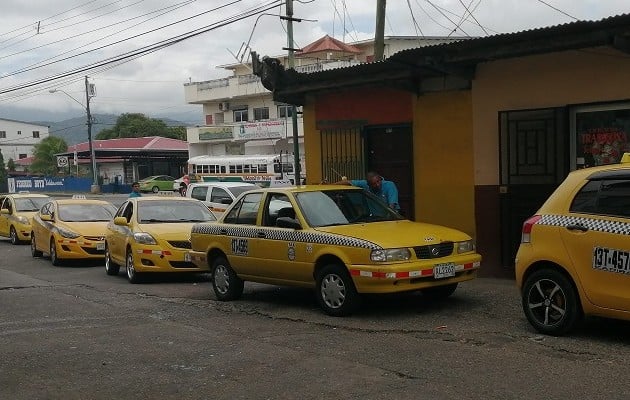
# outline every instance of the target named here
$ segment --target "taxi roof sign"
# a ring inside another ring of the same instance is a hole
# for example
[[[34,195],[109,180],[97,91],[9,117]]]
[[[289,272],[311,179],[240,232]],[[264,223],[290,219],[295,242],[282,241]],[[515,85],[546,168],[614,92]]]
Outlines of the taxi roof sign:
[[[625,164],[629,164],[630,162],[630,153],[624,153],[620,161],[620,163]]]

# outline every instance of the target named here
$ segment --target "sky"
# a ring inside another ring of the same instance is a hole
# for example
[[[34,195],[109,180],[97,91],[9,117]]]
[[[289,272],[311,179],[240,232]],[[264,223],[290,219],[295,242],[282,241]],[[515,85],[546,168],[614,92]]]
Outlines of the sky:
[[[85,75],[95,85],[97,94],[90,102],[91,113],[112,113],[137,112],[152,116],[167,116],[186,121],[202,121],[201,106],[185,104],[184,84],[227,77],[231,73],[219,66],[248,60],[247,46],[261,55],[277,56],[286,52],[282,48],[287,46],[286,22],[280,20],[278,15],[287,13],[282,1],[265,0],[3,0],[0,18],[0,117],[28,121],[55,121],[85,115]],[[629,0],[387,0],[385,34],[392,36],[482,36],[519,31],[583,20],[595,20],[630,12]],[[346,42],[373,39],[376,15],[376,0],[294,0],[294,17],[306,19],[293,25],[296,48],[303,47],[327,34]],[[184,39],[173,44],[175,38]]]

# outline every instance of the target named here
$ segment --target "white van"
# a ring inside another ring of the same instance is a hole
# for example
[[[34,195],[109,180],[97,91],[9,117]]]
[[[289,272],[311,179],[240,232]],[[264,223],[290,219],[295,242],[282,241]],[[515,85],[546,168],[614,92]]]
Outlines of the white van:
[[[237,197],[242,193],[251,190],[259,188],[259,186],[250,183],[238,182],[201,182],[197,183],[191,183],[186,190],[185,196],[193,198],[202,201],[218,218]]]

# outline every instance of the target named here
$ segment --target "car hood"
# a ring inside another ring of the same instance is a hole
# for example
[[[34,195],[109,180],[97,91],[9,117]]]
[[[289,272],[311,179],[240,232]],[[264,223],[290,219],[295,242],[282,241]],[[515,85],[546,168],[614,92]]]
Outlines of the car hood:
[[[424,245],[435,244],[446,241],[451,241],[456,242],[470,240],[470,236],[458,230],[442,226],[405,220],[391,221],[323,227],[315,228],[318,231],[348,236],[355,238],[366,240],[385,248],[411,247]]]
[[[63,228],[66,228],[83,236],[105,236],[108,221],[96,221],[92,222],[64,222],[58,225]]]
[[[189,240],[191,235],[191,230],[194,223],[157,223],[155,224],[141,224],[138,226],[141,231],[148,233],[157,239],[170,240]]]
[[[21,216],[25,217],[29,219],[29,222],[37,213],[37,211],[20,211],[16,213],[17,216]]]

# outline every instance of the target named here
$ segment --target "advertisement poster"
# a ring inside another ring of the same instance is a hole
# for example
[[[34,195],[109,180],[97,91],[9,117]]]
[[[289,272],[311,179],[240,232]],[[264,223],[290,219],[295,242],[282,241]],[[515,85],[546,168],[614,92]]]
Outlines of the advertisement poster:
[[[621,109],[604,111],[582,112],[576,114],[576,159],[578,168],[583,168],[618,163],[624,152],[630,152],[630,109]]]
[[[249,123],[243,124],[235,128],[235,139],[238,140],[267,139],[276,139],[285,137],[286,131],[284,121],[280,120],[275,121],[266,121]]]

